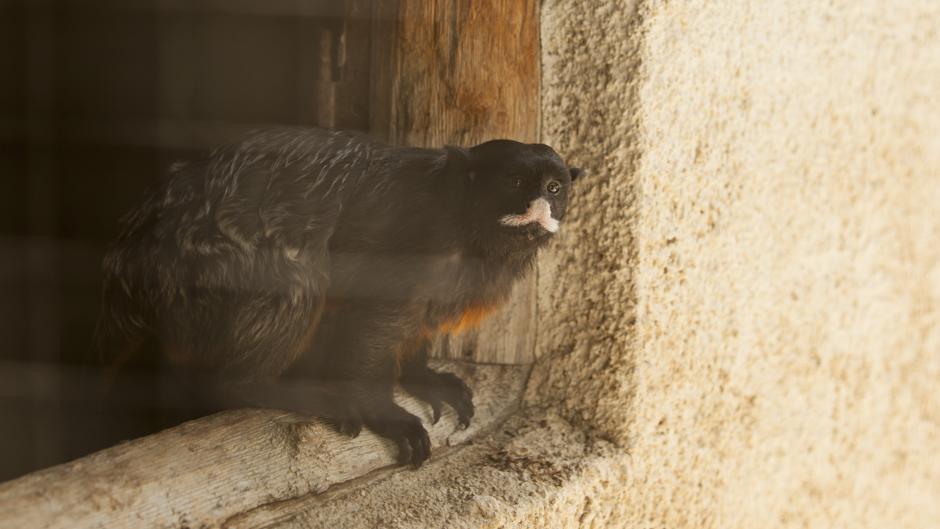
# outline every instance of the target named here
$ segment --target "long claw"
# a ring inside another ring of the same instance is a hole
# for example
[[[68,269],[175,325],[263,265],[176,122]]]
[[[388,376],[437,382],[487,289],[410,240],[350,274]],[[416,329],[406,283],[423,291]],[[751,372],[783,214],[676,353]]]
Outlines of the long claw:
[[[454,374],[445,372],[440,373],[427,369],[403,380],[404,388],[419,398],[430,404],[432,409],[432,424],[437,424],[442,414],[442,406],[445,402],[457,412],[458,420],[458,427],[462,429],[468,427],[471,419],[474,414],[473,393],[469,386]]]

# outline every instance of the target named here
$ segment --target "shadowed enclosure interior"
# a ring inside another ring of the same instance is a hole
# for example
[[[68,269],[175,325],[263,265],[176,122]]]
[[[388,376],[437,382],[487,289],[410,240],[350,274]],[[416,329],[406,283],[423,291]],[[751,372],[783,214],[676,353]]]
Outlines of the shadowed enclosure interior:
[[[255,128],[276,125],[320,126],[362,130],[395,143],[434,146],[475,143],[498,136],[533,142],[537,137],[539,69],[536,1],[487,1],[471,14],[468,2],[280,0],[259,1],[95,0],[4,0],[0,5],[0,68],[6,81],[0,84],[0,268],[3,295],[0,300],[0,421],[5,431],[0,440],[0,481],[68,459],[137,431],[146,431],[152,415],[159,412],[161,387],[156,380],[141,384],[141,400],[104,417],[86,402],[97,353],[91,340],[99,306],[100,262],[107,244],[117,233],[117,219],[132,208],[175,160],[186,159]],[[501,363],[530,363],[533,358],[534,281],[520,286],[508,308],[477,332],[437,344],[437,355]],[[122,432],[107,432],[107,424],[119,424]],[[486,56],[486,69],[473,65]]]

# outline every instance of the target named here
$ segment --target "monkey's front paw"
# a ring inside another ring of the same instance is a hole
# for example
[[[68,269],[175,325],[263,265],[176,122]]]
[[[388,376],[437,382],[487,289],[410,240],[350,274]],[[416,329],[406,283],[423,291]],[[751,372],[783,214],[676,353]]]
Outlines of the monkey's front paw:
[[[409,413],[396,405],[392,405],[378,412],[371,413],[366,422],[367,426],[379,435],[393,440],[398,446],[398,460],[400,464],[411,464],[418,468],[430,457],[431,445],[429,437],[419,418]]]
[[[466,428],[475,412],[472,399],[473,395],[472,390],[458,377],[452,373],[444,372],[440,373],[427,369],[419,374],[407,376],[402,379],[402,386],[412,394],[430,404],[432,408],[432,423],[436,424],[441,415],[442,403],[446,403],[452,407],[457,414],[459,427]]]

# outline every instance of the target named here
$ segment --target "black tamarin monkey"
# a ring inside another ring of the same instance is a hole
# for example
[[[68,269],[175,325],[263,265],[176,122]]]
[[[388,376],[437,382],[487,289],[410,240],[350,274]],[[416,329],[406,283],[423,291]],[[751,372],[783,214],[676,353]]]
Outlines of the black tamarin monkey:
[[[127,355],[145,340],[156,340],[168,364],[190,372],[222,377],[247,404],[283,408],[329,419],[342,431],[355,436],[363,425],[398,444],[400,461],[420,465],[430,454],[429,438],[419,419],[392,402],[395,382],[431,405],[435,422],[444,402],[454,408],[463,427],[473,416],[472,391],[456,375],[432,371],[427,365],[428,347],[435,333],[459,331],[475,324],[506,300],[513,282],[531,268],[537,251],[556,232],[566,210],[570,187],[581,171],[568,167],[549,146],[496,139],[470,148],[427,149],[392,147],[357,134],[317,129],[278,129],[252,133],[237,143],[214,150],[201,160],[173,165],[169,178],[123,221],[123,231],[104,260],[103,311],[98,334],[102,347],[116,356]],[[301,402],[279,398],[271,379],[299,366],[314,379]]]

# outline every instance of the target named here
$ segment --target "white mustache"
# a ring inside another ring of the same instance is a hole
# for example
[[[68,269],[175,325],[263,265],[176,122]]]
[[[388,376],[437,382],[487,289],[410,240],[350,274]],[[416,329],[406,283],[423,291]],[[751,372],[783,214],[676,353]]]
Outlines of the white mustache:
[[[511,214],[503,216],[500,220],[501,224],[515,227],[522,226],[533,223],[537,223],[550,233],[556,233],[559,228],[559,221],[551,216],[551,206],[547,200],[543,198],[539,198],[531,202],[526,212],[522,214]]]

